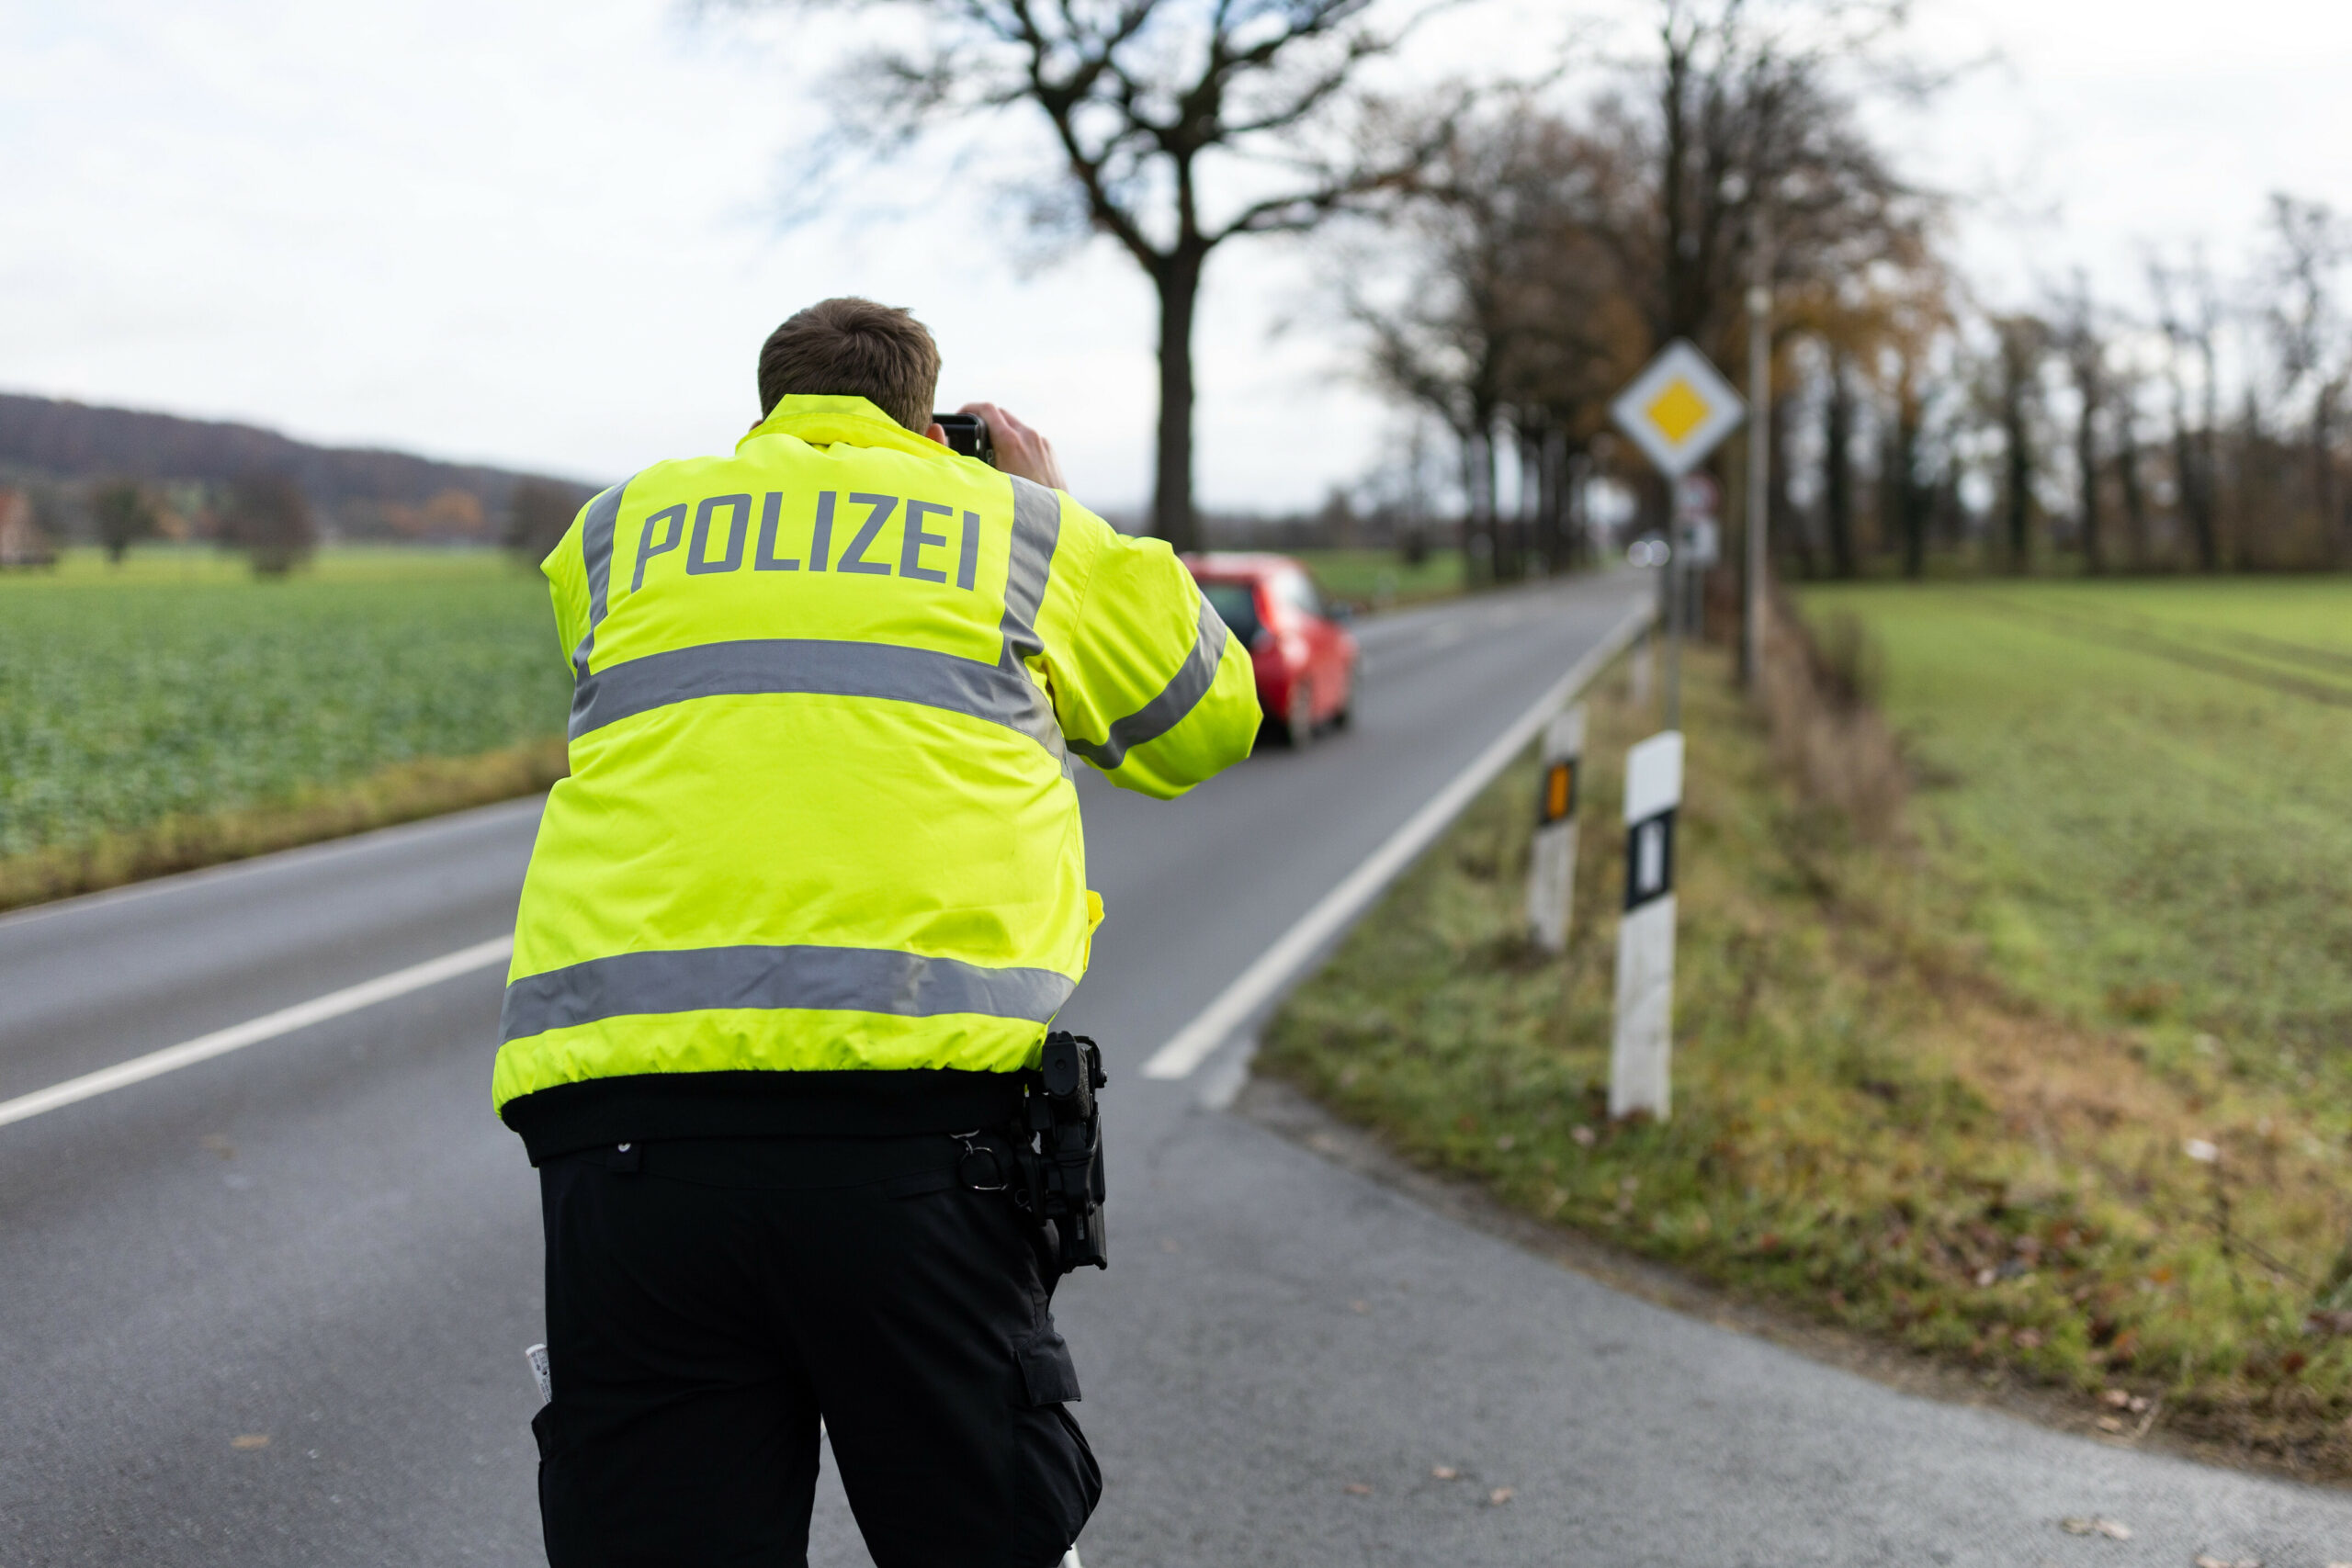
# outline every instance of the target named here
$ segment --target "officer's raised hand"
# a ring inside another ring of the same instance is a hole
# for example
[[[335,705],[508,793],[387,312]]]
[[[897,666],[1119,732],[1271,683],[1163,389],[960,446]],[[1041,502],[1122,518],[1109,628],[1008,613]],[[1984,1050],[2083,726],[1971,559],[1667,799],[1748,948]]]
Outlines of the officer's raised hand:
[[[1049,439],[997,405],[988,402],[970,402],[957,412],[978,416],[987,423],[993,450],[993,463],[1000,470],[1030,479],[1049,489],[1068,490]],[[936,440],[944,440],[944,430],[934,424],[928,433]]]

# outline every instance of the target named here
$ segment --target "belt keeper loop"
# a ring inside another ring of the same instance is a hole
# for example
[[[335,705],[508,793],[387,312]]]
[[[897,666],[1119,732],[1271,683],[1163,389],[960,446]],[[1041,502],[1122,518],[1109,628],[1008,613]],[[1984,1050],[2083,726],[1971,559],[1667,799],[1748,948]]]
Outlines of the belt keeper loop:
[[[979,1128],[948,1134],[961,1145],[962,1151],[956,1165],[956,1178],[960,1188],[976,1192],[999,1192],[1007,1190],[1010,1185],[1003,1156],[994,1145],[975,1143],[981,1134]],[[976,1162],[984,1157],[988,1163],[987,1174],[990,1180],[982,1181],[974,1168]]]

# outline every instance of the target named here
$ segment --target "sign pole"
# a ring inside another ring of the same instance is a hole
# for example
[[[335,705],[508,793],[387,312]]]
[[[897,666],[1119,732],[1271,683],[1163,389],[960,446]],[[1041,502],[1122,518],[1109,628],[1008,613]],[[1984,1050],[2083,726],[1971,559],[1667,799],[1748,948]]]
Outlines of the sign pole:
[[[1770,314],[1772,298],[1769,288],[1759,283],[1747,291],[1747,303],[1749,320],[1748,360],[1750,416],[1747,478],[1746,581],[1741,671],[1746,683],[1753,687],[1761,680],[1767,604],[1767,532],[1769,524],[1770,355]]]
[[[1737,393],[1695,345],[1679,339],[1661,351],[1611,404],[1611,418],[1670,481],[1677,481],[1663,583],[1667,599],[1666,729],[1631,748],[1627,757],[1625,908],[1620,927],[1610,1094],[1611,1117],[1645,1113],[1662,1122],[1670,1112],[1670,1050],[1675,931],[1675,825],[1681,796],[1684,739],[1680,727],[1680,643],[1688,616],[1691,569],[1712,564],[1716,555],[1716,500],[1713,482],[1692,472],[1741,422],[1747,412]],[[1749,549],[1762,536],[1751,526]]]
[[[1684,552],[1678,538],[1668,546],[1668,557],[1661,577],[1667,605],[1665,619],[1666,640],[1664,682],[1664,724],[1668,730],[1679,728],[1680,683],[1683,600],[1682,581]],[[1669,528],[1669,538],[1678,530]]]
[[[1627,829],[1625,908],[1620,925],[1609,1110],[1613,1119],[1643,1112],[1663,1122],[1670,1113],[1671,1013],[1676,918],[1675,874],[1675,828],[1681,795],[1683,736],[1669,729],[1636,744],[1628,752],[1624,807]]]
[[[1570,922],[1577,840],[1577,811],[1586,718],[1586,709],[1580,703],[1551,719],[1543,737],[1537,824],[1533,837],[1526,914],[1532,938],[1542,951],[1557,955],[1565,951]]]

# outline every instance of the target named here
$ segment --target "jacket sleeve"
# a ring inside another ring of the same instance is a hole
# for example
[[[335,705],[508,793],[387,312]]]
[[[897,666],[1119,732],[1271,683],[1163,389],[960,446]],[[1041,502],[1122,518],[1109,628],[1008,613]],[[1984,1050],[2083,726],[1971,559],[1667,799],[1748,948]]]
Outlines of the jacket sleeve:
[[[1063,530],[1091,549],[1092,558],[1072,622],[1047,656],[1055,707],[1069,750],[1100,770],[1114,784],[1158,798],[1172,798],[1250,754],[1261,720],[1251,658],[1204,598],[1187,570],[1162,540],[1124,536],[1073,502],[1063,498]]]

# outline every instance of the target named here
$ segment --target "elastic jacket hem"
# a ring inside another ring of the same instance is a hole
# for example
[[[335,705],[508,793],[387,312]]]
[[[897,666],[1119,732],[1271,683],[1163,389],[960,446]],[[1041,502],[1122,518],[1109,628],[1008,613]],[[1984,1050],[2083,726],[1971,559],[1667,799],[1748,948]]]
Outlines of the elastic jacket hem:
[[[755,1070],[631,1075],[561,1084],[517,1097],[503,1106],[502,1120],[522,1137],[534,1167],[568,1153],[609,1144],[687,1138],[796,1136],[892,1136],[1002,1126],[1018,1118],[1023,1102],[1021,1080],[1013,1074],[928,1068],[888,1070],[806,1071]]]

